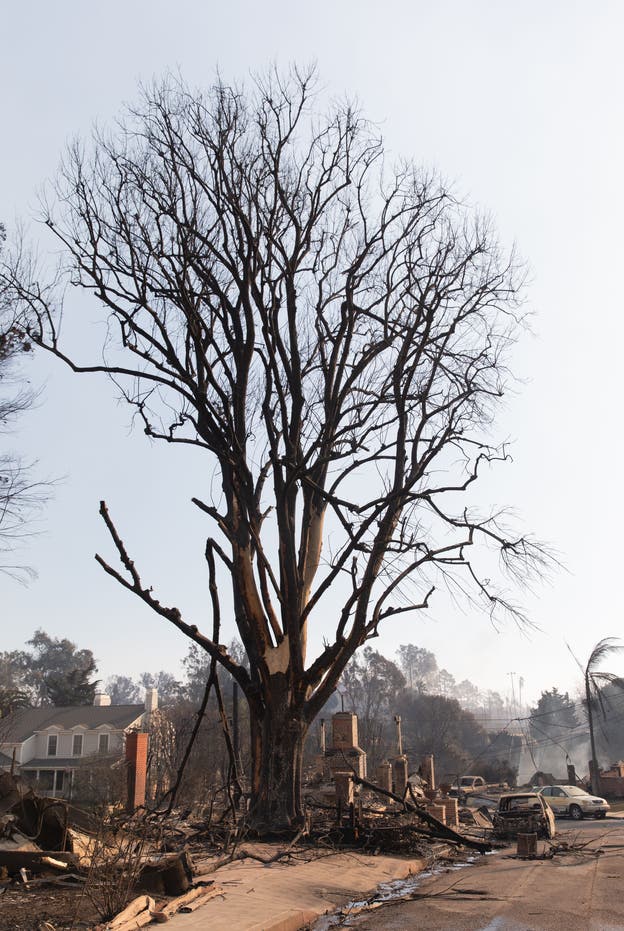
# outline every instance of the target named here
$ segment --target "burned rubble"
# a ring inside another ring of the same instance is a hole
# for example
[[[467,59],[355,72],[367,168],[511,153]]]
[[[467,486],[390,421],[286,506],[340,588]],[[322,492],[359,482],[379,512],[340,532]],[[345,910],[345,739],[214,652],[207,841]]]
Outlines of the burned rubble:
[[[398,718],[396,756],[379,764],[373,782],[367,778],[366,754],[358,745],[357,716],[343,711],[333,717],[330,746],[322,748],[307,776],[307,819],[293,837],[258,837],[246,827],[244,795],[238,809],[226,801],[208,812],[150,811],[143,806],[145,775],[136,739],[125,756],[128,769],[126,806],[89,820],[61,799],[43,798],[8,772],[0,776],[0,928],[39,929],[46,920],[46,931],[68,928],[109,928],[120,931],[168,920],[178,909],[193,910],[210,899],[227,894],[213,877],[220,867],[236,860],[251,859],[267,865],[313,859],[346,848],[372,854],[392,853],[430,861],[463,850],[490,851],[491,825],[478,822],[478,813],[468,824],[457,799],[449,796],[446,786],[436,788],[433,756],[422,761],[420,777],[409,777],[409,762],[403,751]]]
[[[209,898],[221,893],[213,880],[196,881],[194,864],[186,843],[189,832],[176,828],[174,821],[164,826],[152,820],[146,810],[135,814],[118,814],[82,823],[83,830],[73,828],[68,804],[64,800],[41,797],[15,777],[5,772],[0,778],[0,929],[14,929],[111,928],[121,931],[142,926],[152,920],[162,922],[180,909],[193,910]]]

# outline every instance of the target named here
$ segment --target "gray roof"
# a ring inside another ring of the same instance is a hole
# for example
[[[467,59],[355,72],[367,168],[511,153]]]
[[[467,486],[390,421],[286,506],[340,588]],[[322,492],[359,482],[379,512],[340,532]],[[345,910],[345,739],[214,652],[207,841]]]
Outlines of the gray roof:
[[[26,763],[22,763],[19,768],[22,772],[26,769],[80,769],[81,766],[86,767],[92,766],[103,761],[109,765],[118,762],[121,758],[122,751],[120,750],[118,754],[104,755],[97,753],[91,753],[86,756],[71,756],[67,757],[53,756],[42,756],[35,760],[30,760]]]
[[[146,711],[143,705],[115,705],[105,706],[83,705],[85,706],[45,707],[19,709],[2,719],[0,729],[0,743],[14,743],[23,741],[35,733],[53,725],[65,730],[81,725],[89,729],[94,729],[104,724],[114,729],[126,729]]]
[[[107,754],[94,753],[78,757],[67,758],[53,757],[35,758],[19,765],[20,771],[39,769],[37,770],[76,769],[83,767],[88,767],[102,763],[112,765],[123,759],[123,752],[120,748],[117,753]]]
[[[77,768],[84,759],[89,759],[83,757],[69,758],[47,757],[45,758],[34,759],[20,765],[20,770],[41,769],[51,770],[58,769],[72,769]]]

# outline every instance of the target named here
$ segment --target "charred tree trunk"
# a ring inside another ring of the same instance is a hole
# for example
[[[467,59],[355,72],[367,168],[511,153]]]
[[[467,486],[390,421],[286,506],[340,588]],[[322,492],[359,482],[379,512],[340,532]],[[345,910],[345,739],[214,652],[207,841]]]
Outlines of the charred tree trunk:
[[[590,773],[590,787],[593,794],[600,794],[601,790],[600,769],[597,754],[595,736],[593,714],[593,706],[594,696],[592,696],[591,683],[589,674],[585,672],[585,685],[587,712],[590,739],[591,755],[591,760],[589,765]]]
[[[271,677],[271,686],[262,716],[259,720],[251,706],[252,790],[250,813],[250,825],[260,832],[290,829],[302,823],[305,814],[302,796],[302,777],[304,745],[308,727],[299,707],[293,702],[286,675],[280,673]]]

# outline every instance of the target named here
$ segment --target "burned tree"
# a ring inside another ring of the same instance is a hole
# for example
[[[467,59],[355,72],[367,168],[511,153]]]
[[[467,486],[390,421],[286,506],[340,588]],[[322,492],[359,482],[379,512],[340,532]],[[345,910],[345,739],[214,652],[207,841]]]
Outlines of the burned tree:
[[[79,372],[107,373],[114,378],[151,438],[192,445],[203,449],[221,479],[219,496],[193,498],[213,527],[206,549],[215,612],[224,578],[232,588],[236,623],[247,655],[249,671],[201,629],[204,622],[163,606],[141,578],[104,504],[101,509],[122,563],[119,571],[98,556],[103,568],[214,657],[235,678],[249,703],[252,755],[252,811],[256,825],[291,824],[302,816],[301,763],[305,733],[353,656],[387,618],[427,608],[439,579],[498,613],[517,610],[489,581],[493,565],[470,557],[480,543],[492,546],[515,579],[527,578],[543,561],[540,549],[506,532],[496,516],[479,517],[467,507],[466,495],[483,465],[506,457],[489,439],[493,411],[507,381],[507,352],[521,326],[519,269],[499,248],[485,219],[471,215],[435,177],[406,164],[390,171],[372,127],[348,106],[335,105],[324,117],[314,113],[313,74],[258,79],[250,92],[219,83],[203,95],[171,81],[150,88],[112,135],[96,134],[91,148],[76,144],[68,151],[44,220],[65,251],[68,280],[100,304],[110,323],[105,363],[87,364],[68,357],[58,337],[60,305],[55,292],[19,260],[4,272],[21,304],[30,337]],[[336,627],[317,656],[307,657],[307,629],[334,616]]]
[[[31,568],[14,562],[14,552],[32,531],[32,519],[46,500],[46,483],[34,481],[32,473],[32,464],[26,463],[22,457],[7,449],[3,442],[3,448],[0,452],[0,572],[22,582],[36,575]],[[16,317],[17,309],[13,301],[14,293],[9,283],[0,279],[0,438],[8,433],[16,419],[31,408],[35,399],[33,392],[26,386],[25,379],[16,377],[17,359],[31,350],[31,342],[26,336]],[[4,248],[5,234],[4,225],[0,222],[0,254]]]

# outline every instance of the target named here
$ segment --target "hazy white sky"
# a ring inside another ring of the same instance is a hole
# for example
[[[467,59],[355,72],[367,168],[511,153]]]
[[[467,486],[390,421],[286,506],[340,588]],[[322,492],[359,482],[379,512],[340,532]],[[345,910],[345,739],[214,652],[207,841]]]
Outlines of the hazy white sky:
[[[560,550],[567,568],[527,601],[536,631],[493,630],[487,617],[463,613],[439,596],[428,615],[390,622],[375,645],[391,657],[400,643],[414,642],[432,650],[457,679],[469,678],[482,687],[509,692],[510,671],[525,678],[527,698],[536,698],[542,688],[575,689],[578,675],[564,641],[583,659],[598,638],[621,634],[621,350],[624,330],[620,281],[624,206],[623,62],[624,14],[621,2],[470,0],[385,0],[342,0],[303,5],[281,0],[165,3],[160,0],[44,3],[4,4],[0,32],[0,218],[10,227],[33,211],[36,188],[53,173],[64,143],[97,120],[106,123],[136,94],[137,83],[177,67],[191,84],[208,84],[218,66],[225,78],[238,79],[269,64],[316,61],[328,92],[357,97],[368,116],[379,123],[390,151],[436,167],[474,202],[492,212],[505,243],[515,242],[531,267],[530,305],[535,311],[534,332],[516,351],[515,368],[526,383],[500,414],[499,433],[512,439],[514,462],[489,478],[485,497],[495,505],[511,504],[523,523]],[[44,389],[39,408],[25,419],[11,443],[28,457],[39,459],[39,475],[65,476],[45,516],[44,531],[24,555],[37,568],[40,578],[26,589],[0,576],[0,649],[20,648],[38,626],[94,650],[103,677],[164,668],[176,673],[187,642],[103,574],[92,559],[95,551],[112,554],[96,509],[105,497],[145,576],[165,603],[176,604],[201,628],[207,615],[207,582],[203,561],[204,519],[189,502],[191,494],[203,495],[211,476],[203,458],[187,450],[151,447],[143,434],[129,432],[129,415],[107,382],[75,377],[44,356],[29,366],[29,378]],[[92,335],[89,324],[71,335],[74,344]],[[624,675],[624,659],[610,664]]]

